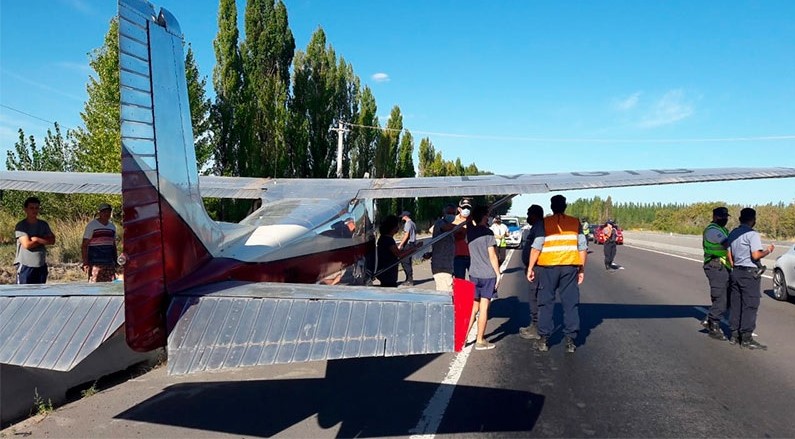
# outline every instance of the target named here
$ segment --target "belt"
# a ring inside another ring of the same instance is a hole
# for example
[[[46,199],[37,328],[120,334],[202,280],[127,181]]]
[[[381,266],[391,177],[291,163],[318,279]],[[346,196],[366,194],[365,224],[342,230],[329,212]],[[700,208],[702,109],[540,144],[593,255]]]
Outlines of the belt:
[[[739,266],[735,266],[732,268],[746,271],[755,271],[758,269],[755,267]]]

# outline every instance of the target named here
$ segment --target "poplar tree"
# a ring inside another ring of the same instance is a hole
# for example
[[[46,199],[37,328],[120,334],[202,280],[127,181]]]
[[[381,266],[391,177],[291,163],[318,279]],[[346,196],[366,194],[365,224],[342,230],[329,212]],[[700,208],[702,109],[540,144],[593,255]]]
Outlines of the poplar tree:
[[[213,152],[212,138],[210,128],[210,117],[211,101],[206,96],[206,77],[201,77],[195,59],[191,46],[188,45],[185,62],[186,78],[192,126],[194,138],[197,167],[200,171],[204,170],[210,162]]]
[[[243,151],[248,167],[246,174],[253,176],[288,176],[293,174],[290,169],[290,161],[287,156],[285,135],[288,121],[288,107],[290,75],[289,70],[295,51],[294,38],[288,24],[287,10],[281,1],[265,0],[249,0],[246,7],[245,19],[246,39],[242,46],[241,52],[245,72],[246,116],[248,121],[245,125],[246,135],[249,140],[246,144],[247,148]]]
[[[88,99],[81,117],[85,127],[78,127],[74,133],[76,142],[79,146],[77,153],[77,170],[92,172],[121,172],[120,102],[118,21],[114,17],[110,23],[103,45],[89,53],[89,63],[94,72],[89,78],[87,88]]]
[[[219,5],[218,20],[218,33],[213,43],[216,59],[216,63],[213,73],[213,84],[216,95],[215,102],[212,108],[212,126],[215,143],[215,170],[217,174],[230,176],[239,175],[239,165],[238,161],[240,142],[240,109],[238,105],[242,102],[243,82],[243,67],[238,45],[237,9],[235,0],[221,0]]]
[[[350,135],[351,153],[351,167],[350,176],[356,178],[364,177],[365,173],[374,176],[374,164],[376,145],[381,132],[377,114],[377,107],[375,99],[369,86],[365,86],[358,94],[357,100],[359,104],[359,113],[354,123],[359,126],[352,126]]]

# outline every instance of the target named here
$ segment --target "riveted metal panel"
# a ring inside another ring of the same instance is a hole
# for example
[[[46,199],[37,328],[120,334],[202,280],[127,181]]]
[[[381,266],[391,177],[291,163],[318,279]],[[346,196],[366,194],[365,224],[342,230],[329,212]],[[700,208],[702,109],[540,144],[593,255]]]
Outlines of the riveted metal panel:
[[[41,286],[0,286],[0,363],[18,366],[67,371],[75,367],[121,327],[122,321],[117,317],[123,315],[123,300],[121,284],[53,284]]]
[[[228,288],[216,287],[193,297],[196,301],[193,306],[184,309],[182,296],[176,296],[169,315],[175,310],[183,312],[169,338],[169,374],[180,374],[248,366],[360,357],[444,352],[453,350],[453,308],[449,295],[417,290],[401,290],[400,294],[384,294],[380,288],[357,287],[321,287],[325,294],[315,295],[317,286],[288,284],[280,284],[292,294],[276,293],[279,284],[236,284]]]

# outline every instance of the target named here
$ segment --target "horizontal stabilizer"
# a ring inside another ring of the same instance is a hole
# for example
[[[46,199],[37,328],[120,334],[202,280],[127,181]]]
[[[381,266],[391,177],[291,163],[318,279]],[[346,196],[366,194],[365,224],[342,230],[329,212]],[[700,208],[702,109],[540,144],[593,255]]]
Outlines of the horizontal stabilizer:
[[[427,290],[269,283],[229,283],[208,286],[189,294],[175,294],[168,313],[170,322],[174,322],[168,341],[168,370],[171,375],[252,366],[348,358],[408,355],[454,351],[454,315],[452,299],[450,294]]]
[[[70,371],[122,327],[124,320],[124,301],[122,284],[113,283],[97,284],[62,284],[14,286],[3,286],[0,290],[0,363],[19,366],[64,371]]]

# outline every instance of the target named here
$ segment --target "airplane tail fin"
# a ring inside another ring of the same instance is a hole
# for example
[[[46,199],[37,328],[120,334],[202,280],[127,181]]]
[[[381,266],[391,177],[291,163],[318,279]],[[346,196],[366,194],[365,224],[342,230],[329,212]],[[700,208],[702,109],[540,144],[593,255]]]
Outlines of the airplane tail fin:
[[[125,297],[127,342],[134,350],[145,351],[166,345],[166,315],[170,286],[212,259],[207,246],[222,236],[220,229],[207,215],[200,195],[185,73],[182,34],[177,20],[163,8],[157,13],[152,5],[143,0],[119,0],[119,55],[121,102],[122,186],[124,221]]]

